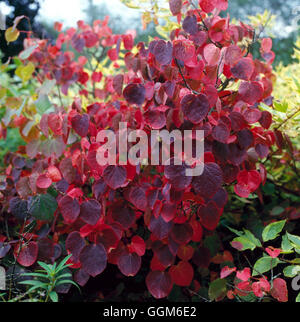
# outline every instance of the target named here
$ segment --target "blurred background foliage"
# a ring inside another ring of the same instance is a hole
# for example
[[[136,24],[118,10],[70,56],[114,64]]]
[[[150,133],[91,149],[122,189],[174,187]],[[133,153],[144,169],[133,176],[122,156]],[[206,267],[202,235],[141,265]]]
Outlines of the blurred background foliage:
[[[114,33],[123,33],[130,29],[137,29],[137,35],[136,41],[147,41],[148,37],[153,37],[169,29],[175,22],[174,18],[169,18],[170,14],[167,0],[120,0],[116,11],[115,2],[113,5],[107,0],[92,0],[82,1],[84,20],[89,23],[97,19],[103,20],[104,16],[111,15],[110,25]],[[274,43],[274,51],[276,55],[275,65],[280,64],[287,65],[293,61],[293,46],[299,33],[300,13],[300,3],[296,0],[287,1],[283,0],[229,0],[229,7],[228,12],[231,17],[239,20],[255,22],[255,18],[249,19],[249,16],[257,16],[256,20],[262,18],[265,11],[267,9],[271,16],[277,16],[274,20],[271,28],[267,28],[269,34],[272,34]],[[21,21],[20,30],[32,30],[41,37],[50,37],[55,38],[56,34],[53,28],[53,22],[46,16],[41,16],[40,9],[44,3],[52,0],[0,0],[0,10],[5,7],[10,12],[6,17],[6,25],[12,25],[13,18],[20,15],[25,15],[30,19],[31,26],[26,18]],[[2,30],[0,40],[0,49],[4,54],[4,59],[10,56],[13,56],[20,52],[22,47],[22,38],[19,38],[18,42],[8,45],[3,40],[3,32]],[[140,18],[136,15],[122,14],[122,10],[125,6],[129,7],[132,11],[138,10],[140,14]],[[73,1],[69,0],[63,0],[70,3],[70,15],[72,15],[71,5]],[[161,27],[162,17],[164,21]],[[198,1],[193,0],[195,4]]]
[[[229,0],[229,14],[236,23],[240,20],[247,21],[253,25],[260,37],[273,37],[273,47],[276,57],[274,64],[277,77],[274,89],[274,104],[273,109],[261,103],[261,108],[269,110],[272,114],[275,121],[273,127],[285,131],[292,139],[298,148],[300,144],[298,137],[300,114],[299,106],[300,100],[300,39],[299,35],[300,7],[297,0],[286,1],[282,0]],[[147,42],[156,36],[168,38],[171,31],[178,26],[176,18],[170,15],[168,0],[120,0],[116,2],[104,0],[77,0],[83,5],[82,16],[85,21],[90,24],[97,19],[103,20],[107,16],[111,17],[109,24],[115,34],[121,34],[130,29],[137,29],[136,43],[143,41]],[[57,33],[53,27],[53,21],[45,14],[41,15],[41,9],[44,3],[52,0],[0,0],[0,11],[6,10],[6,25],[11,26],[16,16],[25,15],[30,19],[22,19],[19,26],[19,30],[32,30],[38,37],[56,39]],[[0,118],[3,118],[5,111],[5,103],[1,97],[1,91],[3,96],[18,96],[18,92],[30,91],[32,86],[31,81],[23,83],[13,72],[16,67],[16,61],[8,67],[1,65],[0,81]],[[7,44],[3,37],[4,31],[0,31],[0,54],[3,62],[7,61],[9,57],[15,56],[22,50],[24,34],[15,42]],[[7,138],[0,140],[0,161],[7,151],[14,151],[23,140],[15,129],[8,129]],[[254,57],[259,56],[259,42],[251,48]],[[64,29],[69,28],[68,24],[64,24]],[[197,0],[189,0],[196,4]],[[0,17],[0,27],[3,22]],[[72,9],[68,15],[72,16]],[[2,91],[8,91],[8,95],[4,93]]]

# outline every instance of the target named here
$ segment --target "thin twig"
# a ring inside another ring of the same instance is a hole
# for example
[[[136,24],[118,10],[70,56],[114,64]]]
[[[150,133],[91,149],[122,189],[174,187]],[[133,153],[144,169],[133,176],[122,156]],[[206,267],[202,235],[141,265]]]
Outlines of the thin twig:
[[[201,94],[200,93],[192,89],[187,82],[183,74],[180,64],[179,64],[177,59],[176,58],[174,59],[177,66],[179,70],[181,76],[185,85],[185,87],[189,89],[189,90],[193,92],[193,94],[197,95]]]

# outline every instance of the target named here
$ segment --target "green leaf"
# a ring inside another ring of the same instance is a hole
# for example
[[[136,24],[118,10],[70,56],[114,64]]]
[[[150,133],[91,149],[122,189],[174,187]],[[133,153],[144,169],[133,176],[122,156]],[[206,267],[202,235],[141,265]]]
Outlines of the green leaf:
[[[280,112],[286,113],[286,112],[288,108],[288,103],[286,101],[280,102],[278,102],[274,100],[273,103],[275,109]]]
[[[281,248],[284,253],[290,253],[292,251],[293,247],[289,240],[287,235],[286,234],[282,237]]]
[[[28,285],[32,285],[36,288],[42,288],[47,289],[48,284],[40,281],[34,280],[25,280],[27,281],[22,281],[18,283],[21,284]]]
[[[297,298],[296,296],[295,302],[300,302],[300,293],[298,293]]]
[[[38,90],[39,93],[42,97],[42,95],[46,95],[50,94],[51,91],[54,87],[56,83],[56,80],[55,79],[51,80],[47,80],[49,79],[45,80],[43,84]]]
[[[300,271],[300,265],[288,265],[290,266],[286,266],[283,270],[284,275],[287,277],[295,277]]]
[[[60,280],[62,281],[58,281],[55,285],[57,286],[63,284],[71,284],[75,286],[80,290],[79,286],[73,281],[71,280]]]
[[[65,265],[68,260],[72,257],[72,254],[69,255],[63,259],[57,267],[56,269],[56,273],[57,273],[64,269],[65,268],[70,266],[69,264]]]
[[[252,276],[256,276],[264,273],[270,270],[278,265],[278,264],[282,262],[277,258],[273,258],[269,256],[265,256],[257,260],[253,268],[253,272]]]
[[[286,222],[286,220],[282,220],[280,221],[274,222],[270,224],[265,227],[262,233],[262,237],[264,242],[275,239],[279,235],[283,228]]]
[[[279,206],[275,206],[271,211],[271,215],[273,216],[277,216],[284,212],[285,210],[284,208]]]
[[[287,232],[287,234],[286,232],[288,239],[296,246],[294,247],[300,248],[300,237],[295,235],[293,235]]]
[[[230,231],[234,233],[238,236],[242,236],[243,234],[243,232],[237,230],[230,227],[226,225],[225,225]]]
[[[217,279],[210,283],[210,284],[208,292],[209,297],[211,300],[215,300],[222,297],[223,296],[225,296],[227,291],[226,284],[226,280],[224,279]]]
[[[247,238],[258,247],[262,247],[261,242],[252,234],[254,233],[252,233],[248,230],[244,229],[245,237]]]
[[[232,242],[238,242],[242,244],[243,246],[243,248],[241,250],[243,251],[248,249],[253,250],[256,248],[256,244],[254,243],[246,237],[244,236],[240,236],[242,237],[238,237],[234,238]]]
[[[37,101],[34,102],[35,105],[38,113],[41,115],[45,114],[48,111],[52,108],[52,105],[47,95],[40,95]]]
[[[30,57],[30,56],[33,52],[38,46],[38,44],[35,44],[31,46],[24,50],[19,54],[19,58],[23,60],[25,60]]]
[[[52,221],[54,213],[56,211],[57,207],[57,203],[55,198],[48,194],[41,194],[33,197],[29,204],[29,213],[38,220]]]
[[[73,275],[70,273],[64,273],[66,274],[59,275],[57,278],[57,280],[63,278],[67,277],[71,277]]]
[[[38,277],[47,278],[47,275],[44,273],[45,274],[41,273],[23,273],[22,276]]]
[[[58,294],[54,291],[53,291],[49,293],[49,296],[53,303],[54,302],[58,302]]]
[[[50,275],[52,272],[52,268],[51,266],[46,264],[46,263],[39,261],[37,263]]]

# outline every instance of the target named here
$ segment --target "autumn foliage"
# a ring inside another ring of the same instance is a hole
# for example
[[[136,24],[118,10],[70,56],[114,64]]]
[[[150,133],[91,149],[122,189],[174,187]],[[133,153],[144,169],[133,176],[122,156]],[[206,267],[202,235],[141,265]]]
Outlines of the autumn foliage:
[[[170,10],[182,27],[172,31],[168,40],[156,38],[148,44],[134,42],[134,32],[114,36],[106,21],[96,21],[90,26],[79,20],[77,28],[70,28],[63,32],[60,23],[54,25],[59,34],[55,42],[34,38],[30,33],[24,43],[25,49],[20,55],[23,64],[18,72],[23,81],[33,77],[37,84],[37,97],[33,104],[41,115],[33,121],[31,112],[12,115],[6,126],[18,127],[26,144],[7,156],[5,174],[2,178],[0,196],[2,212],[8,216],[8,225],[19,227],[20,240],[6,247],[6,254],[13,253],[19,264],[25,267],[34,267],[37,260],[54,261],[64,254],[72,254],[70,262],[75,281],[83,287],[90,278],[102,274],[109,264],[116,265],[122,274],[129,277],[138,274],[142,265],[148,269],[143,281],[155,299],[167,297],[174,286],[191,287],[195,290],[199,287],[195,273],[198,267],[210,261],[212,257],[202,243],[204,237],[216,229],[228,200],[228,192],[233,190],[237,196],[245,198],[254,193],[260,194],[260,187],[265,184],[267,173],[261,160],[267,157],[277,138],[271,129],[272,115],[267,111],[261,111],[257,106],[262,102],[270,107],[274,76],[271,65],[274,59],[271,39],[263,39],[260,47],[261,59],[255,59],[249,50],[256,34],[251,26],[243,23],[232,24],[228,15],[223,19],[219,14],[227,9],[227,0],[199,1],[199,6],[193,7],[189,1],[169,0]],[[97,134],[104,129],[110,129],[120,136],[118,122],[127,122],[130,129],[142,129],[147,133],[154,129],[205,130],[204,173],[196,177],[186,177],[185,166],[117,165],[100,166],[96,161],[97,150],[101,144],[97,140]],[[247,271],[238,272],[235,268],[222,268],[221,277],[239,273],[240,284],[249,279]],[[257,295],[270,290],[270,283],[259,280],[253,286]],[[106,74],[98,68],[103,61],[114,68],[114,74]],[[53,94],[53,110],[46,109]],[[65,97],[73,98],[71,104],[65,104]],[[3,244],[7,238],[3,231],[0,240]],[[17,37],[10,30],[7,37]],[[26,226],[33,223],[32,228],[28,233]],[[5,136],[5,123],[0,132]],[[282,283],[278,277],[273,283]]]

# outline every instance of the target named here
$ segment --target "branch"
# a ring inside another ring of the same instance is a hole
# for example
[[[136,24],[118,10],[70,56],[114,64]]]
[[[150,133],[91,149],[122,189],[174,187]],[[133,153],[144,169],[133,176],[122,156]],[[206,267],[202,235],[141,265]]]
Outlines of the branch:
[[[201,20],[202,23],[205,30],[208,32],[209,30],[202,17],[201,13],[200,13],[198,8],[197,8],[193,2],[188,0],[189,4],[193,6]],[[222,48],[222,46],[219,42],[215,42],[208,36],[210,35],[207,35],[209,40],[217,47],[220,48]]]
[[[267,179],[267,181],[273,184],[278,188],[282,190],[287,193],[292,194],[296,196],[300,197],[300,192],[296,191],[290,189],[285,187],[286,186],[281,185],[270,179]]]
[[[284,120],[276,129],[277,130],[278,130],[287,122],[291,119],[299,112],[300,112],[300,108],[298,108],[298,109]]]
[[[200,93],[192,89],[188,83],[187,82],[183,74],[180,64],[179,64],[177,59],[176,58],[174,59],[177,66],[179,70],[181,76],[184,82],[186,88],[190,89],[189,90],[193,92],[193,94],[197,95],[201,94]]]

